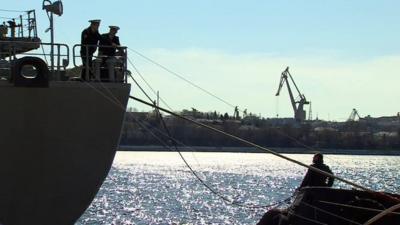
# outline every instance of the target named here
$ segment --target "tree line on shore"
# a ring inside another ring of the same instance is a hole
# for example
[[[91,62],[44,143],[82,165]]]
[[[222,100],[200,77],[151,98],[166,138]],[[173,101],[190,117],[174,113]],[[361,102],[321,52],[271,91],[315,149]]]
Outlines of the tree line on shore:
[[[303,123],[298,123],[290,119],[268,119],[252,114],[246,115],[243,119],[237,116],[231,117],[227,113],[223,114],[215,112],[210,112],[204,113],[193,109],[191,110],[183,110],[180,114],[191,118],[203,123],[252,142],[266,147],[297,148],[301,148],[305,146],[316,148],[339,149],[400,149],[400,130],[399,123],[387,124],[383,126],[371,120],[367,121],[329,122],[320,120],[312,121],[307,121]],[[232,147],[240,147],[245,145],[233,139],[201,127],[192,123],[171,116],[163,117],[163,122],[157,112],[127,112],[121,138],[121,145],[169,145],[174,141],[166,134],[169,133],[178,144],[182,144],[189,146]],[[168,133],[165,128],[167,126]]]

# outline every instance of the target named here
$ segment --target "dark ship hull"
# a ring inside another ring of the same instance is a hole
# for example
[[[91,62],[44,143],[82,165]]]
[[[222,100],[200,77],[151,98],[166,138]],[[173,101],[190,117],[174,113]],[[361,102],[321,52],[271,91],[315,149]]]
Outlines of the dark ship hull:
[[[118,145],[126,107],[131,85],[120,83],[49,82],[49,88],[37,88],[17,87],[6,81],[0,81],[1,110],[0,115],[0,176],[1,180],[0,189],[0,224],[9,225],[70,225],[75,223],[91,203],[107,175],[111,167]],[[121,105],[114,104],[117,100]]]
[[[297,194],[293,203],[288,208],[281,210],[274,209],[267,212],[258,224],[259,225],[313,225],[317,224],[336,225],[365,224],[370,219],[377,215],[384,210],[389,208],[399,203],[399,196],[385,193],[370,192],[364,191],[312,187],[314,188],[304,188]],[[400,225],[400,213],[394,212],[390,213],[374,223],[374,225]]]

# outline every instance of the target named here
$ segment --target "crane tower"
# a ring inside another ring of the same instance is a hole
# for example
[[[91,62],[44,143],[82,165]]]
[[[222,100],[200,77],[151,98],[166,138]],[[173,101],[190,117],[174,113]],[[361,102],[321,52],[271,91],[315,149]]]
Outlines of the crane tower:
[[[310,103],[311,102],[307,101],[305,95],[301,93],[299,89],[289,71],[289,67],[288,67],[282,72],[278,90],[275,96],[279,96],[281,90],[285,82],[287,87],[289,94],[290,99],[294,113],[294,117],[296,121],[301,122],[303,122],[306,118],[306,113],[304,109],[303,109],[305,104],[306,105]],[[290,84],[290,80],[291,81],[295,88],[298,94],[298,96],[295,100]]]

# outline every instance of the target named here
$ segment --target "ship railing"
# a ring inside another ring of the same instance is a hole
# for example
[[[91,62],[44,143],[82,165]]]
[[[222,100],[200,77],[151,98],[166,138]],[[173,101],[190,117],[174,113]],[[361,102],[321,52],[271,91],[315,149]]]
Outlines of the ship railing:
[[[81,78],[87,81],[108,82],[118,82],[127,83],[127,79],[129,72],[127,66],[127,47],[123,46],[113,47],[115,46],[93,45],[86,45],[76,44],[73,48],[72,55],[73,64],[76,68],[81,66]],[[96,49],[97,53],[92,55],[87,55],[90,49]],[[100,51],[109,50],[113,51],[113,53],[109,55]],[[79,53],[77,50],[79,47]]]
[[[36,15],[35,10],[29,10],[22,13],[24,14],[18,14],[21,12],[8,12],[5,16],[3,10],[0,20],[0,36],[4,38],[6,37],[15,38],[37,38]]]
[[[32,38],[28,39],[24,38],[10,38],[4,39],[0,39],[0,78],[6,79],[10,79],[12,70],[13,62],[19,58],[26,57],[36,57],[41,59],[47,64],[48,68],[51,73],[50,80],[60,81],[63,80],[68,80],[68,77],[66,75],[67,68],[69,64],[69,58],[70,52],[69,48],[66,44],[58,43],[50,44],[52,43],[43,43],[37,38]],[[51,65],[51,48],[54,52],[54,59],[53,68]]]

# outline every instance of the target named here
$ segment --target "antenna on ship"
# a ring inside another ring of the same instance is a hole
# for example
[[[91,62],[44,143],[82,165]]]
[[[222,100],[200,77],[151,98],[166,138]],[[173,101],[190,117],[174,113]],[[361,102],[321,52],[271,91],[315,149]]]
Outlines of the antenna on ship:
[[[63,14],[63,5],[61,1],[56,1],[53,3],[49,0],[44,0],[42,6],[42,8],[44,11],[45,9],[48,16],[50,22],[50,26],[47,30],[46,28],[46,32],[50,31],[51,37],[51,41],[50,39],[51,45],[50,59],[51,61],[51,71],[53,75],[54,73],[54,25],[53,14],[60,16]]]

